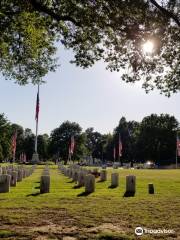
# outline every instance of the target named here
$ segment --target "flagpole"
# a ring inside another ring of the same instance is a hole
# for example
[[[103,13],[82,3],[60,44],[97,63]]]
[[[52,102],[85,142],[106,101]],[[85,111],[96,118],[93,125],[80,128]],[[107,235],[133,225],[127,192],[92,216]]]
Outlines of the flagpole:
[[[36,118],[36,131],[35,144],[35,152],[37,155],[37,141],[38,127],[38,120]]]
[[[33,164],[39,162],[39,158],[37,148],[37,143],[38,131],[38,127],[39,111],[39,82],[38,85],[38,89],[36,103],[36,113],[35,117],[36,123],[36,131],[35,142],[34,149],[34,153],[32,157],[32,162]]]
[[[36,131],[35,144],[35,152],[37,155],[37,143],[38,129],[38,117],[36,117]],[[38,97],[39,95],[39,83],[38,85]]]
[[[118,148],[118,160],[121,166],[123,165],[121,161],[121,153],[122,149],[120,148],[123,148],[119,145],[123,143],[121,143],[121,137],[119,132]]]
[[[177,164],[178,166],[178,160],[177,162],[178,158],[177,153],[178,149],[177,146],[178,132],[176,130],[176,169],[178,168]]]

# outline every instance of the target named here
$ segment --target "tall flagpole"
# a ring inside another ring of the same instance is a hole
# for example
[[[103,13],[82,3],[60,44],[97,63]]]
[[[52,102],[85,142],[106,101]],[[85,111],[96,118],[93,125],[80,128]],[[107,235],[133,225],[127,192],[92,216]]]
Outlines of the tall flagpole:
[[[36,103],[36,111],[35,115],[36,125],[36,133],[35,140],[34,153],[32,157],[32,163],[36,163],[39,162],[39,157],[37,149],[37,141],[38,131],[38,127],[39,111],[39,82],[38,84],[38,89]]]
[[[37,155],[37,142],[38,128],[38,120],[36,118],[36,130],[35,143],[35,152]]]
[[[177,143],[178,139],[178,131],[176,131],[176,170],[178,167],[178,153],[177,155],[178,147],[178,141]]]
[[[37,155],[37,143],[38,129],[38,119],[39,109],[38,110],[36,109],[36,131],[35,144],[35,152]],[[39,97],[39,83],[38,85],[38,99]],[[39,102],[35,103],[39,105]],[[36,105],[36,108],[38,107],[39,108],[39,106]],[[39,99],[36,100],[39,101]]]

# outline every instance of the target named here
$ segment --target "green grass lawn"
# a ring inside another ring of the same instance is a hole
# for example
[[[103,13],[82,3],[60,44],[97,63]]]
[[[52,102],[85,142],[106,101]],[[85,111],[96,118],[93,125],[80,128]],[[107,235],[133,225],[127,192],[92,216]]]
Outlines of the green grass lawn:
[[[50,193],[46,194],[39,194],[39,182],[43,166],[38,166],[34,173],[29,177],[18,183],[16,187],[11,187],[11,193],[0,193],[0,238],[9,239],[69,239],[108,239],[136,239],[134,232],[135,227],[141,226],[150,229],[173,229],[175,233],[166,235],[154,234],[146,234],[137,238],[146,239],[180,239],[180,170],[116,170],[108,169],[108,181],[104,182],[96,182],[96,188],[95,192],[87,196],[77,196],[84,191],[84,188],[74,188],[75,184],[68,178],[59,173],[56,166],[50,166],[50,174],[51,180]],[[123,197],[125,190],[125,177],[130,174],[136,175],[137,184],[137,191],[134,197]],[[114,189],[108,188],[110,185],[110,175],[112,171],[119,172],[120,178],[120,186]],[[148,183],[154,183],[155,191],[155,195],[149,195],[147,189]]]

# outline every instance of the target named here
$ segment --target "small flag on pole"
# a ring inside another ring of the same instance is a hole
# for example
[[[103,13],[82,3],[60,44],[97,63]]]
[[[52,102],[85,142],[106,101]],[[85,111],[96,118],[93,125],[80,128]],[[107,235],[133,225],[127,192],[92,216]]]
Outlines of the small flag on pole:
[[[17,129],[12,137],[12,150],[13,156],[13,160],[15,160],[16,148],[17,132]]]
[[[118,149],[118,156],[121,157],[122,155],[122,143],[120,134],[119,132],[119,136]]]
[[[113,158],[115,162],[116,156],[116,149],[114,145],[113,152]]]
[[[24,161],[25,163],[27,159],[26,158],[26,154],[24,152]]]
[[[38,89],[36,103],[36,107],[35,120],[38,121],[39,113],[39,86],[38,84]]]
[[[74,136],[71,136],[70,147],[69,148],[70,154],[72,154],[73,156],[75,144]]]
[[[177,136],[177,148],[176,146],[177,150],[177,156],[180,157],[180,139],[178,135]]]

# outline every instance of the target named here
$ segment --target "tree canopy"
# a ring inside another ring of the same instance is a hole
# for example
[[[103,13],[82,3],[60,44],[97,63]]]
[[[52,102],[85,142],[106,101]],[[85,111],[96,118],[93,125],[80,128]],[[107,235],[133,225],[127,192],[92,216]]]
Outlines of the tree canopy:
[[[10,156],[11,158],[11,130],[9,121],[8,121],[4,115],[5,114],[0,114],[0,161],[6,158],[7,160]]]
[[[176,139],[176,133],[178,126],[178,122],[174,117],[167,114],[162,114],[159,116],[155,114],[151,114],[150,116],[145,117],[142,121],[140,126],[139,133],[136,146],[137,151],[136,157],[141,159],[152,160],[152,159],[158,164],[166,165],[173,161],[175,158],[176,151],[174,151],[175,147]]]
[[[83,155],[84,145],[84,137],[82,133],[82,130],[78,123],[66,121],[67,122],[63,122],[59,127],[54,129],[51,134],[50,138],[49,149],[50,155],[57,158],[60,157],[64,160],[67,161],[69,152],[69,148],[71,140],[72,135],[73,136],[75,141],[75,146],[74,150],[73,159],[74,160],[80,159]]]
[[[160,2],[155,0],[118,0],[114,1],[108,0],[68,0],[2,0],[0,3],[0,69],[4,76],[9,79],[15,79],[19,84],[36,83],[41,80],[49,71],[54,71],[57,66],[55,54],[56,52],[56,42],[59,41],[68,49],[72,49],[74,53],[73,63],[84,68],[91,66],[98,60],[103,59],[107,64],[107,68],[113,71],[121,71],[122,79],[127,82],[131,82],[142,81],[142,85],[147,92],[155,87],[168,96],[172,93],[180,91],[180,4],[178,0],[169,0]],[[149,40],[154,43],[154,50],[151,56],[144,53],[142,49],[142,44]]]
[[[50,137],[46,134],[38,135],[38,151],[40,160],[45,161],[49,159],[60,159],[66,163],[68,159],[69,149],[72,135],[74,137],[75,145],[72,160],[83,161],[90,158],[97,159],[103,163],[110,161],[121,161],[121,164],[126,163],[145,162],[150,159],[159,165],[166,165],[175,162],[176,154],[176,134],[180,136],[179,123],[174,117],[167,114],[155,115],[157,114],[151,114],[150,116],[144,117],[141,122],[131,121],[127,121],[125,117],[121,118],[118,125],[114,129],[113,133],[105,134],[101,134],[90,127],[83,132],[81,127],[78,123],[66,121],[52,131]],[[4,114],[0,114],[0,161],[12,159],[12,138],[16,132],[17,133],[15,161],[21,161],[21,154],[25,152],[27,161],[31,160],[34,152],[35,136],[30,128],[23,129],[23,127],[17,124],[11,123],[7,120]],[[119,135],[120,133],[122,145],[122,155],[120,160],[118,156],[119,140]],[[114,156],[114,150],[116,150],[115,155],[115,159]]]

